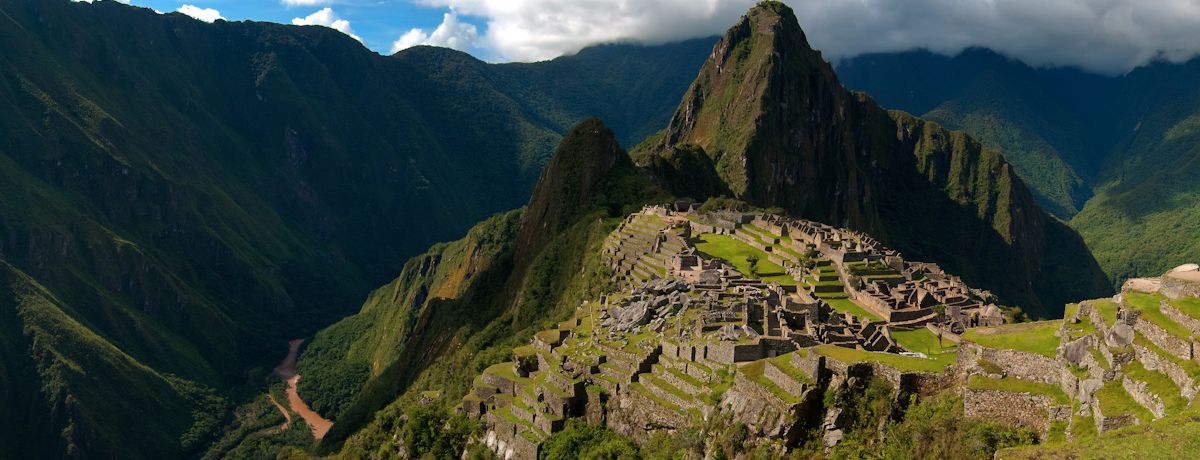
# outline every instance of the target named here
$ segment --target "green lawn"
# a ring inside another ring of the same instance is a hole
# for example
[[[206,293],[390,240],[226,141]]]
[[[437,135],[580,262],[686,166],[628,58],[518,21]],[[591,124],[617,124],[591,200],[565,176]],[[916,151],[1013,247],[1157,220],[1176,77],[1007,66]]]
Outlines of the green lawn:
[[[1193,379],[1200,379],[1200,365],[1192,360],[1182,359],[1162,349],[1141,334],[1137,333],[1134,340],[1135,344],[1141,346],[1167,360],[1179,366]]]
[[[1200,298],[1193,298],[1189,297],[1189,298],[1174,300],[1170,300],[1169,303],[1174,307],[1190,317],[1200,319]]]
[[[834,309],[840,312],[848,312],[860,318],[864,317],[874,321],[881,321],[882,318],[857,304],[848,298],[843,296],[840,298],[821,298]]]
[[[993,327],[971,329],[962,335],[963,340],[970,341],[989,348],[1015,350],[1038,354],[1053,358],[1059,343],[1059,338],[1054,335],[1062,324],[1061,320],[1011,324]]]
[[[1134,414],[1142,424],[1154,420],[1152,413],[1133,399],[1124,388],[1121,379],[1115,379],[1106,383],[1101,389],[1096,391],[1095,395],[1099,402],[1101,410],[1106,417],[1127,414]]]
[[[696,244],[697,250],[707,256],[724,260],[732,265],[745,276],[775,283],[791,285],[798,284],[786,271],[783,267],[769,261],[767,253],[734,238],[729,236],[713,234],[701,234],[700,238],[701,242]],[[753,256],[758,258],[757,267],[758,275],[751,276],[747,257]]]
[[[842,347],[834,345],[821,345],[814,348],[814,352],[830,358],[849,363],[862,362],[876,362],[896,368],[902,371],[940,373],[945,369],[945,365],[937,360],[902,356],[897,354],[867,351]]]
[[[771,358],[765,360],[773,364],[780,370],[800,383],[813,384],[812,380],[809,376],[799,369],[795,368],[791,363],[792,353],[790,353]]]
[[[1200,423],[1196,423],[1198,415],[1196,410],[1189,410],[1184,413],[1167,417],[1153,422],[1126,427],[1096,436],[1091,418],[1076,417],[1074,426],[1075,438],[1067,443],[1052,443],[1007,449],[997,452],[996,458],[1001,459],[1151,459],[1174,459],[1190,458],[1189,452],[1200,452]]]
[[[1124,292],[1127,305],[1142,312],[1139,318],[1146,320],[1164,329],[1170,334],[1182,339],[1186,340],[1193,335],[1190,330],[1167,317],[1160,309],[1160,302],[1166,298],[1158,294],[1148,294],[1133,292]]]
[[[903,331],[891,330],[891,336],[899,345],[909,351],[923,353],[933,359],[948,365],[953,364],[957,357],[957,344],[944,338],[940,346],[937,336],[927,328],[920,328],[910,331]]]
[[[1065,328],[1071,339],[1076,339],[1095,333],[1097,330],[1090,320],[1087,316],[1080,316],[1079,318],[1080,322],[1075,324],[1066,324]],[[1069,318],[1071,315],[1065,315],[1063,316]]]
[[[967,387],[973,389],[981,389],[1020,393],[1028,393],[1048,396],[1057,404],[1065,405],[1071,403],[1071,399],[1066,395],[1058,385],[1054,385],[1011,378],[991,378],[973,374],[968,381]]]
[[[793,395],[777,385],[765,376],[764,373],[766,364],[766,360],[759,360],[740,366],[736,371],[741,373],[746,377],[762,386],[783,401],[790,404],[798,402],[800,395]]]
[[[1092,303],[1093,307],[1097,309],[1107,326],[1110,327],[1114,325],[1116,321],[1117,312],[1119,307],[1115,302],[1105,299],[1107,300],[1098,300]]]
[[[1174,413],[1188,406],[1188,401],[1182,396],[1179,388],[1164,372],[1147,370],[1139,361],[1135,360],[1125,365],[1122,371],[1125,376],[1135,380],[1147,383],[1147,389],[1159,397],[1163,402],[1167,413]]]

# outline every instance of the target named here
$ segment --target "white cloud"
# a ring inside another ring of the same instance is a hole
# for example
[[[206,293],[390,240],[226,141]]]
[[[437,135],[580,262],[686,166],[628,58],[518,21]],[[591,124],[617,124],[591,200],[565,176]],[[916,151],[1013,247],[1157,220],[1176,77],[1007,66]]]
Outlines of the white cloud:
[[[339,31],[351,37],[360,42],[364,42],[361,38],[353,32],[350,22],[337,16],[335,12],[330,8],[326,7],[304,18],[293,18],[291,22],[295,25],[319,25],[331,28]]]
[[[478,39],[478,31],[474,25],[459,21],[457,13],[453,10],[443,15],[443,22],[431,33],[426,33],[423,29],[415,28],[410,30],[393,43],[391,50],[393,54],[407,48],[419,45],[425,45],[438,46],[460,50],[464,50],[475,45]]]
[[[280,0],[280,3],[286,6],[315,6],[327,4],[331,3],[332,0]]]
[[[184,4],[176,11],[201,21],[209,23],[212,23],[219,19],[224,20],[219,11],[211,8],[201,8],[188,4]]]
[[[1200,54],[1200,0],[786,0],[794,9],[812,44],[832,59],[865,53],[903,50],[921,47],[950,55],[970,46],[988,47],[1035,65],[1074,65],[1101,72],[1119,73],[1155,59],[1184,60]],[[572,52],[592,43],[626,40],[657,43],[721,33],[758,0],[667,0],[645,1],[613,0],[416,0],[427,6],[454,8],[458,13],[487,19],[487,29],[479,43],[505,59],[527,61],[545,59]],[[424,31],[408,32],[410,41],[423,37]]]

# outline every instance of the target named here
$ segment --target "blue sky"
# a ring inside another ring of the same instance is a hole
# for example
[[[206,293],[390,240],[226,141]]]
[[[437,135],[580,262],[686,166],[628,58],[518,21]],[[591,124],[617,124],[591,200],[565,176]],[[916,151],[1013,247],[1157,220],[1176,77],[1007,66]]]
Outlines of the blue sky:
[[[422,6],[408,0],[349,0],[321,1],[312,6],[287,6],[280,0],[130,0],[132,5],[152,8],[164,12],[174,12],[185,4],[218,10],[222,17],[232,21],[243,20],[267,21],[288,24],[295,18],[304,18],[325,8],[331,8],[337,17],[349,21],[353,32],[360,37],[367,47],[384,54],[389,54],[393,44],[399,37],[414,28],[421,28],[432,32],[443,20],[443,15],[451,9],[447,7]],[[480,18],[463,15],[458,15],[459,20],[476,26],[481,33],[486,29],[486,22]],[[485,49],[472,47],[468,50],[482,59],[494,60],[499,57]]]

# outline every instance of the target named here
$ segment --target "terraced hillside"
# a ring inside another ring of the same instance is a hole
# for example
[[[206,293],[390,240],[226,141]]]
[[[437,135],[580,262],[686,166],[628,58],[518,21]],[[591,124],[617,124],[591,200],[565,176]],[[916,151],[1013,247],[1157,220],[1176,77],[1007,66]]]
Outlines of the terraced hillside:
[[[1193,415],[1200,365],[1194,345],[1196,335],[1200,333],[1200,299],[1171,290],[1159,291],[1159,285],[1133,283],[1113,298],[1089,300],[1068,306],[1065,320],[976,329],[964,334],[958,364],[965,377],[964,406],[969,416],[1002,419],[1037,429],[1046,434],[1046,447],[1019,449],[1001,454],[1017,458],[1095,457],[1103,452],[1089,445],[1115,445],[1107,440],[1131,438],[1130,443],[1147,442],[1138,433],[1167,436],[1174,430],[1162,431],[1163,424]],[[1126,448],[1124,456],[1137,451]]]
[[[849,394],[866,379],[879,380],[900,412],[912,396],[928,397],[956,384],[961,376],[954,369],[957,336],[934,323],[888,322],[848,295],[842,272],[877,272],[884,280],[902,276],[899,270],[881,267],[882,252],[859,253],[851,240],[813,245],[804,230],[810,223],[739,213],[695,213],[691,205],[650,206],[622,221],[604,241],[603,257],[611,270],[611,288],[583,302],[568,320],[535,334],[530,344],[513,349],[511,360],[489,366],[477,376],[457,409],[485,426],[479,442],[503,458],[535,458],[552,436],[567,429],[573,418],[604,426],[643,442],[660,433],[702,426],[719,417],[747,427],[750,443],[780,455],[807,442],[818,442],[828,449],[837,445],[848,426],[838,418],[839,394]]]

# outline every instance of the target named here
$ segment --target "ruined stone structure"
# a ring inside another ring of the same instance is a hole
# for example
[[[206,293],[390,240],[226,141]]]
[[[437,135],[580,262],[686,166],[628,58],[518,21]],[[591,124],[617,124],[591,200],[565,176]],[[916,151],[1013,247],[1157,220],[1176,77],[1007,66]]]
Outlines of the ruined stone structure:
[[[987,298],[931,264],[910,263],[865,234],[778,216],[730,212],[700,215],[691,204],[651,206],[625,219],[604,243],[603,257],[612,274],[612,292],[580,306],[574,319],[537,334],[530,345],[516,350],[514,360],[487,368],[461,403],[464,413],[484,420],[488,429],[484,442],[504,458],[534,458],[541,441],[564,426],[566,418],[583,417],[639,439],[654,429],[672,429],[695,425],[717,409],[745,423],[755,435],[791,439],[802,428],[825,427],[828,446],[841,438],[837,417],[819,420],[823,389],[873,375],[891,384],[900,399],[915,393],[930,393],[947,386],[943,373],[900,369],[883,363],[871,352],[905,352],[892,337],[892,331],[929,327],[953,337],[950,325],[999,324],[999,310],[985,312]],[[721,235],[758,250],[779,273],[742,273],[735,265],[743,260],[723,260],[698,250],[706,235]],[[835,358],[837,348],[856,350],[867,362]],[[870,306],[871,295],[894,295],[885,308]],[[871,279],[867,286],[887,285],[887,289],[849,287],[850,280]],[[927,358],[894,356],[921,364]]]
[[[1039,342],[1049,339],[1048,333],[1030,334],[1039,323],[975,330],[963,336],[964,345],[960,346],[958,368],[964,382],[964,408],[969,416],[1003,420],[1037,429],[1050,435],[1057,432],[1068,437],[1079,430],[1103,432],[1131,425],[1146,423],[1184,410],[1193,404],[1197,391],[1196,375],[1200,375],[1195,335],[1200,329],[1200,301],[1180,288],[1178,272],[1174,271],[1159,278],[1132,280],[1125,284],[1123,292],[1111,299],[1096,299],[1069,306],[1064,320],[1053,331],[1057,347],[1051,355]]]

